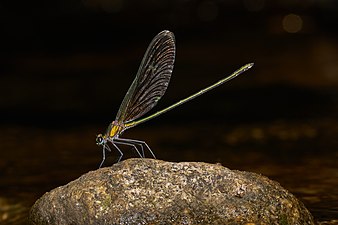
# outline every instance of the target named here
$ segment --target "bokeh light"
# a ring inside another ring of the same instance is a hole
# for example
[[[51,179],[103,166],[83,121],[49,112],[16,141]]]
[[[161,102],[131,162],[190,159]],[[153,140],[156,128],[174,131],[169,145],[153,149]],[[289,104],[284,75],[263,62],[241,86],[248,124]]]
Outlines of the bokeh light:
[[[299,15],[293,14],[289,14],[285,16],[284,17],[282,23],[283,28],[286,32],[291,33],[296,33],[302,30],[303,25],[303,21],[301,17]]]

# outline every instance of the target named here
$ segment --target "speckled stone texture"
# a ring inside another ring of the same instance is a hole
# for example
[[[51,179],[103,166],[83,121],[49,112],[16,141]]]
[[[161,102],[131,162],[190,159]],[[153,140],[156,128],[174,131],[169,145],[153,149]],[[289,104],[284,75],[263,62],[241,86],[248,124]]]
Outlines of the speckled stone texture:
[[[314,223],[311,215],[301,202],[276,182],[272,181],[265,177],[251,172],[234,171],[217,164],[211,164],[196,162],[190,162],[174,163],[151,159],[129,159],[105,168],[90,172],[64,186],[59,187],[43,195],[32,207],[29,218],[30,224],[82,224],[94,224],[98,225],[103,224],[225,224],[229,225],[240,224],[252,225],[256,224],[305,225]]]

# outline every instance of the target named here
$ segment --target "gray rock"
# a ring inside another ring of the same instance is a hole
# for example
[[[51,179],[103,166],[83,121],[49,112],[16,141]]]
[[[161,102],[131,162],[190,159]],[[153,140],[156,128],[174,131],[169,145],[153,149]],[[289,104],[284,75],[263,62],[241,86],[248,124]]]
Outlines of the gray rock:
[[[129,159],[105,168],[90,172],[64,186],[59,187],[43,195],[34,205],[31,210],[29,219],[30,223],[38,225],[43,224],[136,224],[226,224],[230,225],[237,224],[258,224],[303,225],[314,223],[311,215],[301,202],[276,182],[272,181],[265,177],[251,172],[234,171],[217,164],[212,164],[193,162],[174,163],[151,159]]]

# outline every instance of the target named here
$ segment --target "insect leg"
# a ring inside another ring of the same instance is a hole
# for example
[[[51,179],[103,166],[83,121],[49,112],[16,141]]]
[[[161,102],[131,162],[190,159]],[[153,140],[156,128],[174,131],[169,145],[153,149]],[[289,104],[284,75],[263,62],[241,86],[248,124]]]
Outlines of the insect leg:
[[[101,168],[104,162],[106,157],[105,154],[105,146],[103,146],[103,150],[102,151],[103,157],[101,162],[99,166],[99,168]]]
[[[151,149],[145,141],[143,141],[131,139],[118,138],[119,141],[126,141],[124,142],[135,144],[133,145],[137,144],[141,146],[142,146],[142,150],[143,150],[143,146],[145,146],[148,151],[150,152],[154,159],[155,158],[156,160],[156,157]],[[142,152],[143,154],[143,158],[144,156],[144,152]]]
[[[116,144],[118,144],[125,145],[133,147],[140,157],[143,158],[143,156],[141,155],[139,150],[134,143],[129,142],[124,140],[118,139],[120,138],[115,138],[113,143]],[[121,153],[123,152],[119,150]],[[114,146],[117,147],[116,145]],[[126,140],[128,140],[127,138]]]
[[[117,145],[113,142],[112,141],[113,146],[119,151],[120,155],[120,156],[117,162],[121,162],[120,161],[123,156],[123,153]]]
[[[140,156],[141,158],[145,158],[144,148],[142,144],[137,142],[134,140],[130,139],[118,138],[117,140],[121,143],[119,144],[124,144],[126,145],[133,146],[133,147],[137,152]],[[141,150],[141,155],[140,152],[138,151],[139,149],[135,146],[137,145],[139,146]]]
[[[103,146],[102,155],[103,153],[103,158],[99,166],[100,169],[104,163],[106,158],[106,154],[105,150],[109,150],[107,151],[111,152],[111,149],[108,144],[104,144]],[[123,156],[123,153],[117,145],[112,141],[111,140],[112,145],[118,150],[120,154],[119,158],[117,162],[121,162],[120,161]]]
[[[99,168],[101,168],[106,158],[105,150],[107,149],[108,151],[112,151],[111,150],[107,144],[104,144],[103,147],[102,151],[103,157],[103,158],[99,166]]]
[[[143,144],[136,141],[137,140],[129,139],[119,138],[119,141],[121,141],[125,143],[129,143],[135,145],[135,146],[138,145],[141,149],[141,156],[142,154],[141,158],[145,158],[145,155],[144,148]]]

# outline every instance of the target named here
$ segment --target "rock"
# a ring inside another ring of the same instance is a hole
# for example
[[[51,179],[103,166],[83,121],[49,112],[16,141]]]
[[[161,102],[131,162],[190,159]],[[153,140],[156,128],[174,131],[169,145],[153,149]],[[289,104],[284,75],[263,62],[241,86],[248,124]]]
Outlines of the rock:
[[[105,168],[90,172],[64,186],[59,187],[43,195],[32,207],[29,218],[30,224],[38,225],[43,224],[133,224],[226,224],[230,225],[239,224],[258,224],[303,225],[314,224],[311,214],[295,197],[277,183],[263,176],[250,172],[234,171],[217,164],[212,164],[193,162],[174,163],[151,159],[129,159]]]

